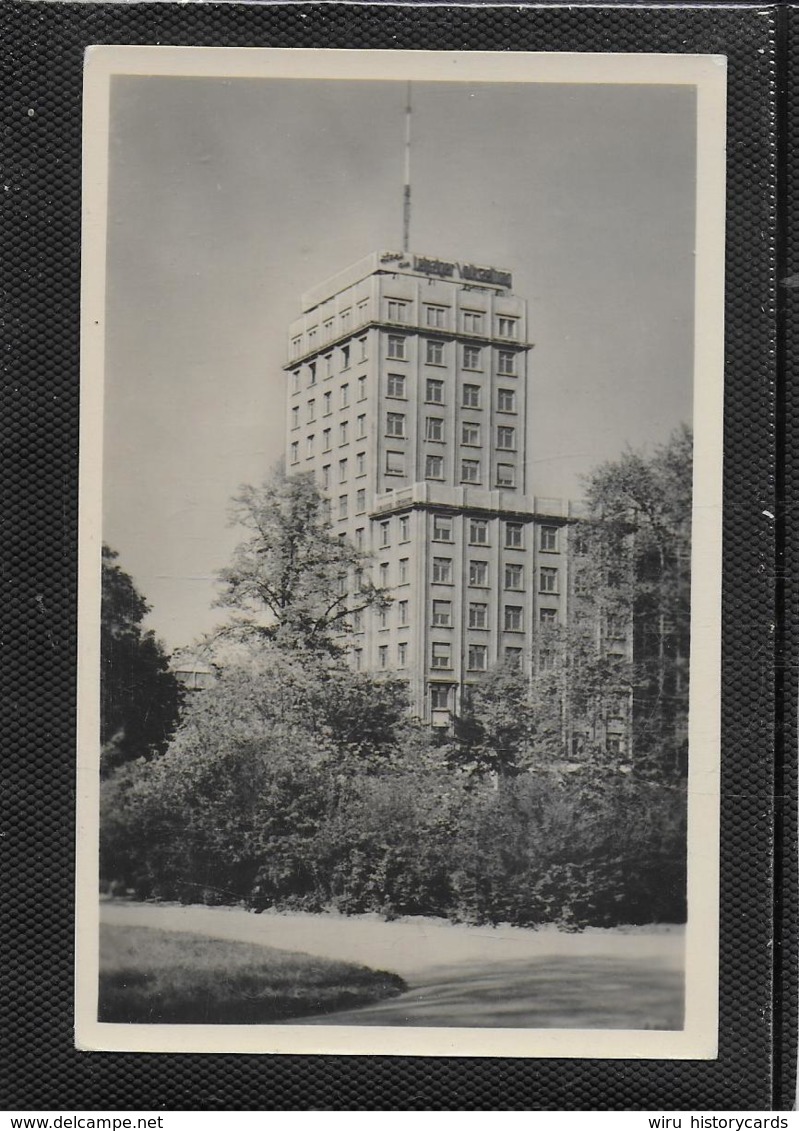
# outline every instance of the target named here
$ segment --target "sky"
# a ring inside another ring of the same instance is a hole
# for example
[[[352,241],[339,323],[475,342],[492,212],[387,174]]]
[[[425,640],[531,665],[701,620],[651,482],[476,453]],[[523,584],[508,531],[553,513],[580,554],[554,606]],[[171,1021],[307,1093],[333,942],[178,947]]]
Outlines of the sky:
[[[225,566],[240,535],[228,523],[229,502],[241,483],[260,483],[284,451],[286,334],[303,292],[371,251],[401,244],[405,82],[115,76],[110,117],[104,426],[103,535],[152,607],[148,623],[170,649],[189,644],[226,617],[213,607],[216,571]],[[420,254],[511,269],[515,292],[528,300],[531,337],[529,447],[533,494],[579,498],[583,476],[625,450],[662,444],[679,422],[692,420],[696,99],[690,86],[413,83],[411,249]]]

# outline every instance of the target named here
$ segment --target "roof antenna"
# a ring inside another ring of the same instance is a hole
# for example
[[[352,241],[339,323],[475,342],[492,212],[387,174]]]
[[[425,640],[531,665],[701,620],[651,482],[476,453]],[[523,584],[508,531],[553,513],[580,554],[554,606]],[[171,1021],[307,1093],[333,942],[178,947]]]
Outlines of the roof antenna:
[[[409,250],[411,209],[411,184],[410,180],[411,168],[410,164],[411,154],[411,85],[410,80],[407,84],[405,119],[404,185],[403,190],[403,235],[402,250],[405,255]]]

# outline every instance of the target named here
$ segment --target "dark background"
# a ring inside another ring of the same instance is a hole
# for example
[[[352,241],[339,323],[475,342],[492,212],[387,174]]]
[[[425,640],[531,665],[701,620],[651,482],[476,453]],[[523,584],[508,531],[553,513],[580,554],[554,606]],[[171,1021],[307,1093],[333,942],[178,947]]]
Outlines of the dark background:
[[[0,1107],[11,1109],[312,1109],[723,1110],[791,1107],[795,1051],[795,775],[794,770],[795,616],[777,634],[777,695],[785,695],[785,727],[774,726],[775,608],[797,609],[794,573],[799,537],[788,523],[787,559],[774,537],[786,528],[776,494],[799,475],[796,456],[778,470],[775,445],[785,441],[790,418],[781,414],[783,397],[796,413],[795,396],[775,361],[788,359],[799,288],[778,285],[790,272],[797,237],[777,247],[777,216],[791,218],[788,187],[777,179],[777,144],[787,139],[789,105],[799,97],[784,75],[796,14],[784,7],[540,8],[305,4],[45,4],[11,1],[2,8],[2,157],[5,429],[4,524],[8,531],[3,582],[7,621],[3,719],[7,727],[1,910],[8,987],[3,996]],[[723,704],[721,1005],[720,1056],[716,1062],[588,1061],[80,1053],[72,1048],[74,813],[81,116],[82,54],[88,43],[157,43],[190,45],[722,53],[729,59]]]

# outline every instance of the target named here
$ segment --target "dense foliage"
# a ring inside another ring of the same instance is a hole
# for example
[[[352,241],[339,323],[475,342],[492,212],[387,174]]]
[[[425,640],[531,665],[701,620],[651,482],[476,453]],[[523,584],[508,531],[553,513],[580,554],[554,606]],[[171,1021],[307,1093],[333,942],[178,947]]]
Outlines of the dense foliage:
[[[106,775],[122,763],[140,758],[149,758],[165,751],[177,725],[182,699],[182,690],[168,663],[168,657],[152,632],[143,629],[142,621],[150,609],[130,577],[117,563],[118,553],[103,545],[102,557],[101,654],[101,769]]]

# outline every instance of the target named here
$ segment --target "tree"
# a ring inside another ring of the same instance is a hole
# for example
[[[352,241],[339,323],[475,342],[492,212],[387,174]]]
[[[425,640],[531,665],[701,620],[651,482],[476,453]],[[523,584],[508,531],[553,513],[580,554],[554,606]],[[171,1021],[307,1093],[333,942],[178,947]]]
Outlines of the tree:
[[[687,743],[688,667],[690,644],[690,568],[692,472],[692,434],[685,425],[649,457],[634,451],[625,452],[621,459],[601,466],[590,476],[587,485],[588,518],[577,526],[573,542],[577,550],[573,566],[576,612],[579,620],[582,606],[583,623],[594,623],[597,642],[605,654],[612,654],[613,640],[632,642],[632,728],[635,763],[682,773]]]
[[[142,622],[150,608],[129,577],[116,562],[118,554],[104,544],[102,551],[101,664],[101,771],[105,777],[122,763],[139,758],[148,759],[165,751],[177,725],[182,703],[182,689],[175,675],[170,671],[167,656],[153,632],[143,630]]]
[[[244,485],[234,500],[233,519],[250,533],[235,551],[231,565],[219,574],[224,589],[217,603],[249,614],[230,625],[228,632],[244,638],[268,641],[282,649],[331,654],[340,653],[351,630],[353,615],[388,602],[385,592],[365,578],[366,557],[345,539],[334,535],[328,516],[328,500],[320,493],[310,472],[288,476],[280,468],[259,488]]]
[[[491,670],[478,682],[465,690],[463,708],[454,722],[453,742],[448,753],[449,762],[480,774],[491,773],[501,778],[513,775],[528,767],[532,756],[532,746],[536,733],[536,717],[530,698],[529,681],[519,668],[507,663]]]

